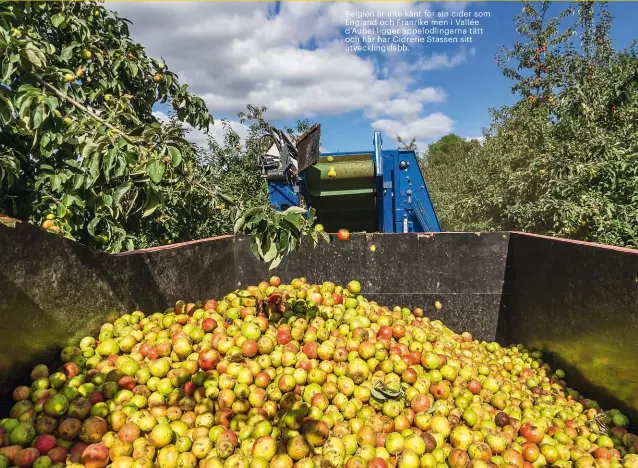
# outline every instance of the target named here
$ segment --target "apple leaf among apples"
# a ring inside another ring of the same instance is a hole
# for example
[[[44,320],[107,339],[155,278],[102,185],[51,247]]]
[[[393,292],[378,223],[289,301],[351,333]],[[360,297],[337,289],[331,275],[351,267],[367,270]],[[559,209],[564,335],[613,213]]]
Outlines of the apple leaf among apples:
[[[249,236],[251,249],[256,258],[270,263],[269,269],[271,270],[277,267],[285,255],[300,248],[303,236],[309,237],[314,248],[319,242],[320,238],[329,243],[329,235],[323,231],[314,230],[314,223],[316,219],[314,209],[307,210],[300,207],[291,207],[282,212],[276,210],[269,206],[265,207],[261,206],[252,208],[244,212],[238,209],[238,215],[234,225],[234,234],[242,233]]]

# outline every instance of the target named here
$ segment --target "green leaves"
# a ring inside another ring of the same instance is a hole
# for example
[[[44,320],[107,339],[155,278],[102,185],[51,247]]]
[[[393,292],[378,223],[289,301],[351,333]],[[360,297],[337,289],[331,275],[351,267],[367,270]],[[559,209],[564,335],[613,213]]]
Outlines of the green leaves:
[[[145,218],[152,214],[161,206],[162,202],[162,198],[160,194],[156,190],[149,188],[146,194],[146,201],[144,207],[144,211],[142,217]]]
[[[234,225],[234,234],[242,233],[250,236],[251,248],[254,255],[259,259],[265,262],[270,262],[270,270],[277,268],[284,256],[299,249],[302,243],[302,237],[310,237],[316,246],[319,240],[316,232],[312,227],[314,220],[314,211],[308,211],[299,207],[291,207],[282,213],[270,207],[255,207],[239,214]],[[327,234],[323,233],[322,240],[329,241]]]
[[[114,191],[113,198],[114,203],[119,204],[123,197],[130,191],[133,186],[133,184],[131,181],[127,181],[123,183]]]
[[[164,176],[165,168],[164,163],[159,160],[156,159],[149,161],[146,171],[150,178],[155,184],[159,184]]]
[[[12,119],[12,115],[14,111],[14,107],[12,102],[9,98],[2,94],[0,94],[0,125],[5,126],[9,124]]]
[[[45,67],[47,64],[47,59],[43,51],[38,48],[33,42],[27,42],[23,50],[22,48],[21,54],[32,64],[34,68],[39,69]]]
[[[61,53],[61,59],[64,61],[70,61],[73,56],[74,51],[80,44],[80,42],[74,41],[69,44],[64,46],[63,47]]]
[[[61,234],[96,248],[113,252],[223,234],[234,230],[251,235],[251,249],[274,269],[285,255],[299,248],[305,236],[315,244],[325,238],[310,229],[315,215],[298,208],[279,214],[269,208],[267,188],[256,167],[257,158],[265,149],[261,137],[264,109],[250,106],[244,120],[252,125],[249,137],[243,141],[227,122],[224,128],[224,141],[202,151],[186,140],[186,124],[206,132],[213,120],[203,100],[191,94],[162,60],[148,58],[143,46],[129,38],[127,23],[93,0],[79,4],[60,2],[11,2],[3,7],[0,24],[0,126],[4,138],[0,144],[0,211],[40,225],[47,214],[56,214]],[[172,106],[167,123],[151,118],[157,101]],[[245,202],[248,211],[238,218],[227,206]],[[160,72],[163,79],[153,79]]]
[[[96,235],[96,231],[95,230],[100,220],[100,218],[96,217],[91,220],[87,226],[87,230],[88,232],[91,236],[95,236]]]
[[[178,148],[177,148],[173,146],[168,146],[168,152],[170,156],[173,167],[177,167],[181,164],[182,160],[182,157],[181,153]]]
[[[79,5],[57,2],[43,3],[34,8],[30,2],[13,2],[5,6],[0,24],[0,81],[6,86],[0,86],[0,127],[5,138],[0,144],[0,211],[39,224],[48,213],[57,213],[62,234],[98,248],[109,251],[164,242],[181,236],[210,235],[213,228],[207,224],[209,207],[193,215],[194,198],[198,207],[216,198],[216,189],[203,176],[193,145],[184,138],[186,133],[180,121],[151,124],[148,120],[156,100],[174,103],[180,110],[178,118],[204,130],[213,121],[203,101],[189,93],[162,61],[155,61],[146,55],[143,46],[132,41],[125,22],[90,0]],[[166,223],[166,201],[180,208],[170,213],[176,219],[193,219],[188,228],[176,220],[170,228]],[[152,78],[159,66],[165,78],[159,85]],[[94,234],[98,231],[108,240],[96,243]],[[200,230],[191,228],[198,220],[202,226]],[[201,184],[195,190],[193,180]]]
[[[6,153],[4,154],[0,153],[0,186],[4,185],[8,187],[14,186],[18,180],[21,174],[20,162],[16,156],[11,153]]]
[[[395,389],[388,386],[380,380],[376,380],[370,392],[372,397],[379,402],[384,402],[390,400],[397,400],[405,398],[405,393],[402,388]]]
[[[64,22],[66,17],[63,13],[56,13],[58,14],[54,14],[51,18],[51,22],[53,26],[57,28],[58,27]]]
[[[236,220],[234,226],[234,234],[238,234],[245,228],[252,228],[266,218],[266,208],[260,206],[251,208],[240,214]]]
[[[16,70],[16,67],[12,61],[5,61],[0,62],[1,67],[0,68],[0,83],[7,84],[5,83],[10,83]]]

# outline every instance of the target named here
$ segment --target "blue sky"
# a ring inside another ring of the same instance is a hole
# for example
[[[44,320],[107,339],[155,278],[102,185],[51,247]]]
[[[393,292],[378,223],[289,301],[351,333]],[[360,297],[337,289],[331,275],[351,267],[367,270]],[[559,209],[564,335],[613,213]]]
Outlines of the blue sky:
[[[443,110],[455,123],[453,132],[465,137],[481,136],[483,127],[489,126],[491,121],[488,108],[514,102],[516,98],[510,91],[511,81],[503,76],[494,58],[502,46],[509,46],[515,43],[518,36],[514,27],[513,18],[521,9],[521,2],[491,2],[467,5],[466,10],[473,11],[490,11],[492,16],[486,23],[484,35],[474,37],[472,46],[476,49],[475,55],[468,57],[466,62],[456,67],[427,72],[428,85],[442,87],[448,95],[446,102],[428,106],[433,112]],[[338,116],[314,119],[322,125],[322,141],[325,147],[335,151],[354,151],[358,149],[367,149],[371,146],[373,129],[359,111]],[[638,3],[614,3],[609,5],[609,11],[614,17],[612,32],[615,47],[624,48],[630,45],[634,39],[638,39],[636,20],[638,16]],[[451,47],[446,45],[427,45],[422,48],[427,51],[446,52]],[[389,148],[397,147],[393,136],[385,134],[384,147]],[[554,5],[554,10],[560,11],[563,5],[559,3]],[[288,120],[281,122],[291,126],[295,121]],[[364,57],[370,53],[360,53]]]
[[[518,39],[513,20],[522,7],[520,2],[447,3],[305,3],[291,2],[282,4],[210,3],[114,3],[108,6],[134,22],[131,31],[134,38],[146,46],[151,55],[164,57],[169,65],[192,90],[205,99],[214,117],[230,119],[240,133],[245,130],[236,120],[236,113],[248,104],[268,106],[267,118],[276,125],[293,125],[296,120],[306,118],[322,125],[322,145],[329,151],[370,150],[374,129],[383,131],[385,148],[396,148],[395,135],[400,130],[406,138],[414,136],[422,147],[451,131],[465,138],[478,137],[490,122],[489,107],[511,103],[514,98],[510,91],[511,82],[503,77],[494,59],[501,45],[510,46]],[[483,35],[473,37],[473,44],[426,44],[411,47],[411,51],[386,54],[375,52],[346,52],[344,38],[346,10],[374,11],[379,10],[490,11],[491,17],[482,21]],[[635,37],[635,20],[638,16],[638,3],[617,2],[608,5],[613,18],[612,37],[616,48],[626,48]],[[567,4],[558,1],[552,8],[557,12]]]

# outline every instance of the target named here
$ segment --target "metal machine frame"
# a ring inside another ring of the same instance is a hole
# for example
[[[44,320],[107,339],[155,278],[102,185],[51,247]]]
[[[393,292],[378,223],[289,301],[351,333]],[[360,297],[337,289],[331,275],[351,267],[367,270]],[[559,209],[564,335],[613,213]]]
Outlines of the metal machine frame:
[[[316,124],[298,139],[296,146],[292,144],[283,132],[271,127],[268,132],[275,142],[261,160],[262,173],[268,182],[271,204],[281,211],[291,206],[313,207],[313,203],[306,176],[306,169],[316,164],[320,157],[333,157],[335,161],[344,156],[371,156],[374,167],[374,183],[377,217],[377,232],[390,233],[413,232],[440,232],[441,228],[414,150],[383,150],[381,132],[374,132],[373,152],[319,153],[320,126]]]

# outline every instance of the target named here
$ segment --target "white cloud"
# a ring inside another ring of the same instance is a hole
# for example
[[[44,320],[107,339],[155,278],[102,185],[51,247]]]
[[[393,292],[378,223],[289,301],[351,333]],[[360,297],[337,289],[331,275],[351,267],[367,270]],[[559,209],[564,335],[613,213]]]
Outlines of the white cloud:
[[[165,113],[160,111],[156,111],[152,113],[153,116],[161,122],[167,122],[169,119],[168,115]]]
[[[474,56],[477,53],[475,48],[466,49],[462,48],[454,53],[434,53],[428,56],[421,57],[417,60],[410,63],[406,62],[402,62],[397,65],[399,73],[406,73],[423,72],[455,67],[467,61],[468,57]]]
[[[223,126],[224,122],[218,119],[210,128],[209,133],[215,140],[221,144],[224,140],[224,130]],[[237,135],[241,138],[242,142],[246,139],[250,131],[249,127],[237,121],[227,120],[227,122]]]
[[[409,93],[410,97],[417,100],[425,102],[443,102],[447,98],[447,94],[443,90],[439,88],[428,87],[414,90]]]
[[[171,69],[177,73],[181,82],[189,84],[192,91],[203,98],[214,116],[236,114],[249,104],[268,107],[268,120],[282,119],[309,118],[362,111],[367,118],[378,122],[412,122],[407,128],[418,130],[419,136],[434,134],[432,129],[451,127],[451,120],[436,111],[433,106],[447,99],[445,91],[427,84],[427,72],[461,65],[474,50],[460,50],[426,56],[407,64],[401,53],[386,57],[387,63],[382,64],[373,56],[359,56],[346,50],[341,34],[343,30],[347,11],[389,11],[433,8],[427,3],[281,2],[279,14],[273,14],[273,5],[268,3],[168,2],[107,2],[107,6],[133,22],[130,28],[133,38],[144,45],[151,56],[164,58]],[[449,122],[426,131],[413,122],[441,122]]]
[[[477,140],[478,141],[481,143],[483,143],[485,140],[486,139],[482,136],[478,136],[480,137],[469,137],[463,138],[467,141]]]
[[[412,91],[401,93],[396,97],[386,101],[375,102],[368,106],[365,112],[365,116],[371,119],[375,119],[384,116],[400,116],[404,119],[418,117],[421,113],[425,103],[439,103],[445,101],[447,95],[441,88],[428,87],[417,89]]]
[[[373,121],[371,125],[375,130],[379,130],[385,133],[389,136],[395,137],[397,135],[403,139],[408,139],[415,138],[420,141],[435,138],[450,133],[453,127],[453,121],[448,117],[441,113],[434,113],[420,119],[404,121],[388,119],[384,119]]]
[[[206,148],[208,141],[208,136],[202,131],[192,127],[187,124],[185,126],[188,131],[187,139],[191,142]],[[208,134],[221,144],[223,144],[224,138],[224,134],[223,121],[218,119],[210,126]],[[231,127],[240,137],[242,141],[248,136],[249,128],[245,125],[239,122],[229,120],[228,123]],[[156,118],[162,122],[168,121],[168,116],[163,112],[157,111],[152,113]]]

